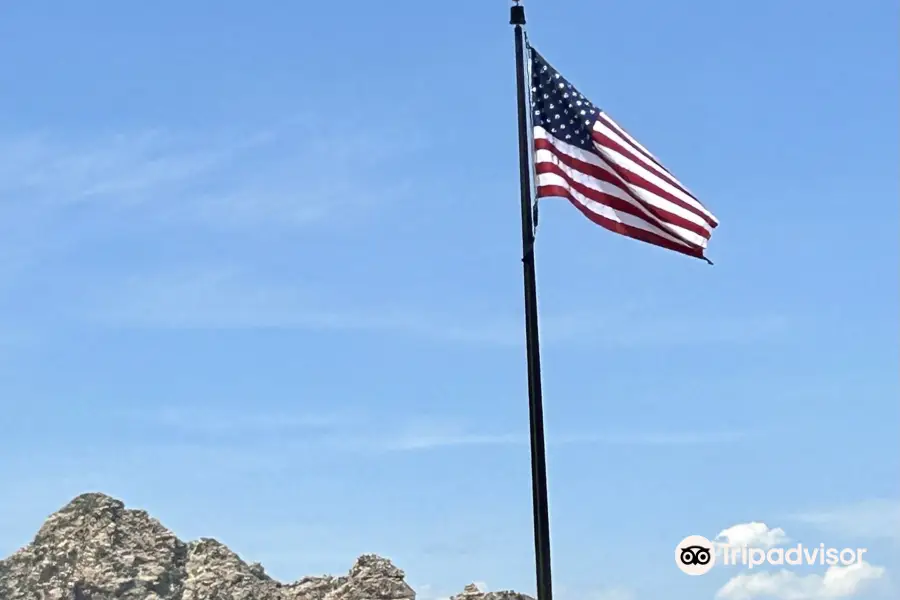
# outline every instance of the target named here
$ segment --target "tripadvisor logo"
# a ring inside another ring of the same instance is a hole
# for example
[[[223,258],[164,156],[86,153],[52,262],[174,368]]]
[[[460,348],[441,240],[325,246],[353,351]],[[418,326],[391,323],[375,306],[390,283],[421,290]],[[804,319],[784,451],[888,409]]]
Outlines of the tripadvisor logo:
[[[818,547],[806,547],[801,544],[787,548],[771,548],[767,550],[759,548],[737,547],[724,547],[722,564],[729,565],[742,565],[751,568],[765,564],[798,566],[802,565],[813,566],[817,565],[824,566],[848,566],[863,562],[863,555],[868,551],[863,548],[846,548],[840,549],[828,547],[821,543]]]
[[[675,563],[685,573],[693,576],[705,574],[715,565],[716,559],[714,544],[702,536],[693,535],[683,539],[675,548]]]
[[[838,548],[826,547],[823,543],[816,547],[806,547],[801,544],[788,548],[775,547],[767,550],[760,548],[730,546],[713,542],[702,536],[692,535],[681,541],[675,548],[675,559],[677,567],[688,575],[701,575],[710,571],[717,562],[717,549],[722,558],[720,564],[728,566],[744,566],[750,569],[763,565],[849,566],[863,562],[863,556],[868,550],[864,548]]]

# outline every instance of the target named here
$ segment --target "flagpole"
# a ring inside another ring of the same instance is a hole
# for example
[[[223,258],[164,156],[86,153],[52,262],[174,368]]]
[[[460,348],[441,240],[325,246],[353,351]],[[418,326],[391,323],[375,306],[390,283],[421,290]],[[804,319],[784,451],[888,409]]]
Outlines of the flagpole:
[[[524,26],[526,22],[524,9],[517,0],[512,0],[516,3],[511,8],[510,24],[514,26],[516,64],[521,210],[523,255],[523,267],[530,429],[535,554],[536,562],[537,600],[552,600],[549,519],[540,360],[535,266],[533,249],[534,243],[534,231],[531,188],[530,141],[528,126],[528,108],[526,104],[525,43]]]

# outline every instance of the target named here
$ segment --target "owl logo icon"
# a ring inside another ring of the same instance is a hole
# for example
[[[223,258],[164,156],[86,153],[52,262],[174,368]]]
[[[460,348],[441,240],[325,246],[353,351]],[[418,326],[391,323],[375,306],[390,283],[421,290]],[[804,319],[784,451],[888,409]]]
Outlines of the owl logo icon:
[[[715,563],[715,556],[714,545],[709,540],[702,536],[693,535],[684,539],[676,546],[675,553],[675,559],[676,565],[683,572],[689,575],[695,576],[704,574],[711,570]]]

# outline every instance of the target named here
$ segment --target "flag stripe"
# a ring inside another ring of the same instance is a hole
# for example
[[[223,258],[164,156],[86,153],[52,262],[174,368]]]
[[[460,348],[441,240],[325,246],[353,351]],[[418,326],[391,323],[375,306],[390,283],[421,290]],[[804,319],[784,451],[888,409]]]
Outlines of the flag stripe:
[[[623,139],[627,141],[640,153],[661,169],[670,175],[672,175],[660,161],[617,123],[611,119],[608,115],[601,111],[598,115],[597,120],[603,123],[608,127],[616,131]]]
[[[699,223],[703,224],[711,229],[712,225],[704,214],[696,209],[692,204],[694,201],[669,184],[626,157],[601,145],[594,154],[615,174],[633,187],[647,192],[658,198],[682,209]],[[596,134],[592,133],[595,144],[597,143]]]
[[[622,140],[626,142],[635,150],[663,172],[671,184],[681,189],[683,193],[690,197],[692,204],[707,217],[714,229],[718,224],[716,217],[704,207],[689,189],[682,183],[652,154],[622,127],[607,114],[601,111],[594,126],[595,131],[604,126],[617,134]]]
[[[537,173],[539,181],[547,181],[547,178],[541,179],[540,175],[552,175],[564,180],[560,181],[556,180],[558,185],[567,185],[572,189],[591,201],[605,205],[618,212],[631,215],[641,220],[676,240],[700,247],[705,247],[705,238],[678,226],[673,225],[665,226],[655,219],[648,218],[643,208],[635,204],[624,194],[617,190],[611,193],[598,190],[589,184],[575,180],[579,176],[570,169],[550,163],[543,163],[538,166]]]
[[[581,175],[590,179],[587,183],[598,190],[619,195],[632,202],[640,205],[646,213],[644,217],[654,220],[657,226],[665,228],[667,223],[672,223],[706,239],[710,236],[709,226],[701,217],[683,208],[680,204],[674,203],[664,196],[632,184],[621,177],[619,172],[602,157],[573,146],[557,139],[543,130],[535,130],[535,166],[545,161],[561,163]],[[618,190],[610,191],[609,186],[614,186]],[[636,177],[631,176],[632,181],[636,181]],[[546,152],[553,154],[549,157]]]
[[[701,256],[711,234],[711,226],[702,216],[690,211],[683,202],[634,173],[620,167],[598,152],[587,152],[558,139],[541,127],[534,127],[534,155],[538,197],[558,195],[569,200],[594,222],[610,230],[644,241],[650,241],[692,256]],[[567,190],[564,194],[548,194],[549,190]],[[634,161],[623,159],[635,167]],[[634,235],[641,230],[640,237]]]
[[[551,152],[557,160],[581,174],[594,180],[591,184],[595,186],[601,181],[617,188],[626,199],[640,205],[650,218],[655,218],[660,226],[668,220],[706,239],[711,235],[707,225],[694,214],[660,197],[638,187],[630,185],[620,177],[612,167],[606,164],[595,164],[587,162],[593,155],[556,141],[544,140],[535,140],[536,160],[553,160],[546,156],[536,157],[539,152]],[[599,185],[599,189],[606,191],[605,186]]]
[[[642,227],[646,223],[638,220],[633,224],[625,223],[621,218],[617,218],[615,211],[597,203],[583,204],[576,199],[571,191],[566,186],[540,185],[538,189],[537,197],[559,197],[566,198],[588,218],[593,222],[611,231],[631,238],[658,246],[694,257],[703,258],[703,253],[702,249],[674,242]]]
[[[593,124],[592,139],[601,146],[613,150],[635,162],[676,188],[685,195],[692,197],[690,193],[684,190],[683,186],[669,174],[662,169],[653,161],[646,157],[611,129],[598,120]]]
[[[586,193],[583,187],[574,184],[566,177],[558,172],[548,171],[537,174],[536,178],[539,188],[546,186],[565,189],[570,192],[566,196],[582,205],[590,207],[592,211],[601,213],[613,219],[618,220],[631,226],[638,227],[665,239],[674,244],[702,248],[696,244],[691,244],[664,229],[660,228],[637,213],[633,206],[626,203],[615,197],[607,196],[600,199],[593,195]]]
[[[546,142],[536,151],[537,160],[535,167],[537,173],[555,173],[566,179],[569,184],[577,188],[579,192],[595,201],[606,204],[617,210],[623,211],[650,222],[655,226],[664,230],[675,228],[676,235],[703,247],[710,233],[701,226],[682,217],[645,203],[631,193],[626,187],[604,178],[597,178],[575,159],[563,153]],[[598,171],[606,176],[606,171]],[[552,153],[552,157],[545,156]]]
[[[592,140],[599,146],[598,151],[612,151],[624,157],[636,165],[651,177],[659,181],[658,187],[663,189],[667,188],[673,202],[679,203],[686,209],[698,215],[713,228],[717,225],[716,220],[678,180],[635,151],[635,149],[619,138],[615,137],[615,133],[598,122],[594,126],[592,133]],[[634,170],[636,174],[641,175],[638,171]]]

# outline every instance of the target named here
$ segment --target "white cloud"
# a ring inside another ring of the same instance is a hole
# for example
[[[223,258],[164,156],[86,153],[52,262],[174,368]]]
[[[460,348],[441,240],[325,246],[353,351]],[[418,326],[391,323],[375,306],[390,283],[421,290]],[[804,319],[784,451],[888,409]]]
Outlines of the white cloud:
[[[420,585],[411,585],[416,591],[416,600],[451,600],[459,596],[467,597],[476,592],[487,593],[489,590],[485,582],[474,582],[466,585],[463,591],[456,593],[449,593],[445,591],[440,591],[433,586],[428,584]]]
[[[11,347],[19,349],[23,346],[31,343],[35,340],[34,336],[26,332],[20,331],[11,327],[9,328],[5,327],[0,327],[0,349]]]
[[[0,204],[0,216],[13,209],[44,219],[74,206],[107,216],[122,213],[162,222],[181,221],[217,227],[295,227],[339,212],[345,220],[348,207],[358,207],[388,198],[408,188],[407,180],[391,171],[389,156],[374,151],[373,139],[379,139],[395,153],[416,151],[417,145],[390,144],[395,137],[378,131],[365,135],[345,129],[318,132],[309,124],[280,125],[274,129],[246,132],[181,133],[151,130],[76,138],[41,135],[0,138],[0,190],[6,201]]]
[[[241,411],[220,407],[207,407],[163,406],[152,410],[132,411],[124,415],[127,420],[146,425],[162,426],[168,430],[176,430],[197,433],[215,433],[219,434],[236,433],[252,433],[269,434],[279,431],[288,431],[300,429],[331,429],[346,420],[346,415],[319,413],[273,413],[262,411]]]
[[[229,451],[240,453],[245,441],[249,446],[247,455],[278,455],[317,447],[350,452],[413,452],[462,447],[526,446],[530,443],[526,424],[518,431],[498,431],[489,426],[477,426],[457,419],[420,418],[409,416],[399,420],[372,413],[358,406],[351,406],[337,410],[306,409],[302,411],[273,410],[258,406],[254,410],[205,404],[189,405],[165,405],[125,410],[107,416],[114,418],[118,429],[128,430],[128,426],[153,428],[164,447],[191,453]],[[692,446],[736,443],[765,434],[751,431],[642,431],[621,427],[612,432],[597,431],[584,433],[566,432],[548,434],[548,447],[605,445],[610,446]],[[182,436],[164,439],[173,434],[189,433],[191,442],[186,447]],[[295,436],[279,435],[303,430],[302,442]]]
[[[372,446],[380,447],[385,450],[394,451],[410,451],[459,446],[496,446],[517,445],[528,442],[528,438],[519,434],[508,434],[486,433],[482,434],[470,433],[441,433],[434,431],[409,431],[390,436],[379,441],[373,440],[368,440],[362,443],[367,445],[371,442]]]
[[[208,131],[171,131],[147,129],[115,133],[0,133],[0,301],[24,302],[25,297],[67,298],[66,311],[95,285],[117,287],[108,281],[96,282],[93,275],[104,268],[93,261],[78,263],[80,251],[126,240],[135,246],[144,234],[154,246],[167,233],[190,228],[190,235],[291,232],[314,225],[320,229],[352,226],[409,193],[414,183],[403,167],[405,157],[421,149],[424,140],[405,131],[381,131],[343,120],[339,124],[315,116],[278,123],[268,129]],[[30,336],[43,337],[41,330],[59,331],[45,319],[24,318]],[[0,313],[0,337],[6,337],[7,324]],[[47,285],[65,287],[60,293],[46,293]],[[107,256],[116,256],[119,249],[129,247],[113,245]],[[24,289],[36,285],[40,292]]]
[[[436,307],[426,311],[416,308],[380,307],[373,301],[363,307],[333,300],[308,288],[266,280],[235,269],[223,268],[197,268],[133,277],[124,282],[105,283],[88,311],[95,320],[110,326],[131,327],[198,329],[293,329],[393,333],[447,342],[502,347],[523,344],[524,334],[517,308],[511,306],[508,314],[496,315],[468,313],[456,305],[451,312]],[[707,319],[704,328],[696,328],[681,317],[647,319],[644,315],[625,313],[613,319],[589,315],[545,316],[542,320],[542,339],[548,343],[570,343],[580,341],[605,346],[624,346],[720,343],[740,343],[753,338],[746,335],[749,330],[775,332],[770,326],[780,320],[753,318],[715,321]],[[707,336],[687,335],[687,330],[707,331]]]
[[[452,595],[438,590],[433,586],[429,584],[415,585],[410,584],[416,591],[416,600],[451,600]]]
[[[512,327],[506,329],[481,323],[470,324],[463,318],[458,326],[447,315],[418,313],[412,309],[382,308],[372,307],[362,310],[346,303],[342,306],[310,290],[301,287],[256,280],[231,269],[208,269],[166,273],[159,276],[132,278],[111,291],[105,285],[103,293],[93,300],[88,315],[98,322],[112,326],[199,329],[297,329],[328,331],[392,332],[432,339],[494,345],[516,344],[521,335],[516,335],[520,328]]]
[[[706,432],[644,432],[635,431],[628,433],[597,433],[548,435],[547,446],[572,445],[674,446],[685,446],[727,443],[734,443],[752,436],[750,432],[727,431],[723,432],[710,431]],[[526,433],[477,433],[465,430],[432,426],[399,432],[391,436],[378,445],[386,450],[397,451],[410,451],[459,446],[495,446],[526,445],[530,442]],[[364,440],[357,440],[365,445]]]
[[[816,574],[800,575],[794,572],[783,570],[771,572],[744,573],[731,578],[716,594],[716,598],[723,600],[751,600],[755,598],[775,598],[781,600],[823,600],[845,598],[850,598],[863,591],[874,581],[883,578],[886,569],[861,562],[848,566],[833,566],[828,568],[823,575]]]
[[[793,515],[794,520],[811,524],[821,529],[841,535],[872,539],[886,539],[900,542],[900,500],[892,499],[874,499],[847,506],[826,510],[814,511]]]
[[[124,463],[131,466],[166,463],[190,464],[196,470],[211,474],[223,472],[278,472],[294,469],[314,456],[386,456],[399,453],[454,452],[467,448],[487,451],[491,448],[528,447],[527,424],[515,433],[498,433],[487,427],[476,428],[456,423],[441,423],[433,419],[406,418],[399,421],[352,410],[338,413],[306,413],[225,410],[163,407],[144,411],[130,411],[108,416],[116,418],[114,429],[121,432],[115,455],[110,455],[106,446],[80,450],[64,460],[66,469],[74,472],[89,464],[96,469],[101,463],[114,470]],[[630,434],[597,432],[593,434],[549,433],[546,440],[549,450],[575,446],[590,447],[609,445],[664,448],[673,446],[725,444],[747,438],[749,434],[724,435],[720,432],[680,434],[676,432],[635,433]],[[154,432],[154,440],[133,439],[129,432],[149,428]]]
[[[227,139],[192,140],[185,137],[154,130],[69,139],[42,135],[25,136],[15,139],[0,139],[0,156],[7,167],[0,172],[0,189],[12,200],[56,208],[79,204],[105,203],[109,207],[133,206],[146,201],[165,201],[158,194],[218,168],[229,160],[263,141],[265,137],[255,134]]]
[[[587,600],[635,600],[635,594],[633,590],[623,587],[613,587],[596,592],[588,596]]]
[[[746,440],[762,434],[762,432],[746,430],[742,431],[736,430],[674,432],[655,432],[621,431],[614,433],[609,433],[582,435],[572,435],[562,438],[568,443],[600,443],[612,445],[680,446],[687,446],[726,443],[734,443]]]
[[[766,549],[781,545],[790,541],[782,528],[771,528],[762,522],[749,522],[732,526],[719,532],[714,541],[723,546],[757,548]]]

